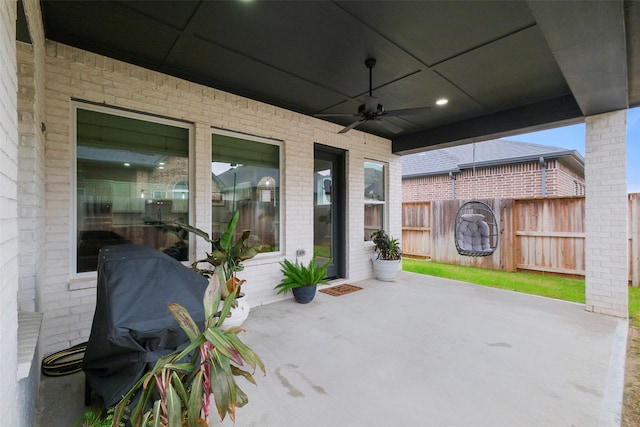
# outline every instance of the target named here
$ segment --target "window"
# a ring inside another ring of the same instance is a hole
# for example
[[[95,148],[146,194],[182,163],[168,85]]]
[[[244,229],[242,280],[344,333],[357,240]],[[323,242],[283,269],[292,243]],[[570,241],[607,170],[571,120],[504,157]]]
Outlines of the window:
[[[96,271],[98,251],[104,246],[131,242],[156,248],[182,261],[186,261],[188,257],[188,235],[175,227],[174,220],[189,222],[189,157],[190,128],[187,124],[132,113],[116,112],[102,108],[90,109],[79,106],[76,111],[76,230],[76,273]]]
[[[364,233],[364,240],[369,241],[373,232],[380,229],[384,229],[384,217],[386,200],[385,193],[385,165],[373,162],[365,162],[364,167],[364,216],[365,214],[364,222],[365,226]]]
[[[263,252],[279,252],[280,232],[280,147],[276,141],[239,135],[217,130],[212,136],[212,160],[211,164],[212,182],[212,239],[218,237],[225,231],[234,211],[239,210],[239,219],[236,230],[239,234],[244,230],[250,230],[249,246],[264,245]]]

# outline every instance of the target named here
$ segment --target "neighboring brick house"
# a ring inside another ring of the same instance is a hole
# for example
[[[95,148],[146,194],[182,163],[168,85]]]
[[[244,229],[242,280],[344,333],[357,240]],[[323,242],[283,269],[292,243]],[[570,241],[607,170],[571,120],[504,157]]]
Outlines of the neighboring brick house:
[[[458,199],[515,198],[583,195],[585,187],[584,170],[584,159],[579,152],[562,148],[501,139],[497,139],[418,153],[402,157],[403,177],[403,202]]]

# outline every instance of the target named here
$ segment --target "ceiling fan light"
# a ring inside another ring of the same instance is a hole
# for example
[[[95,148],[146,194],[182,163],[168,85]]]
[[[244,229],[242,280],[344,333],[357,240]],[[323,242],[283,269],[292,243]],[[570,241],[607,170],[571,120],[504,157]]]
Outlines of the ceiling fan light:
[[[377,110],[378,102],[378,98],[374,96],[366,95],[364,97],[365,104],[364,102],[365,107],[365,111],[371,112],[375,112]]]
[[[440,106],[444,106],[445,105],[449,102],[448,99],[444,98],[443,98],[436,100],[436,105]]]

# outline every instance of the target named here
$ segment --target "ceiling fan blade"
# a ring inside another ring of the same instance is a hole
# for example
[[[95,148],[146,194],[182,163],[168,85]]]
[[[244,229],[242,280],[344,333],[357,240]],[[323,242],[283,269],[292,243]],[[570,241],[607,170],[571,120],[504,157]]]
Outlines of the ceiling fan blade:
[[[423,114],[428,112],[432,109],[428,107],[424,107],[420,108],[414,108],[394,110],[388,111],[383,114],[386,116],[401,116],[410,115]]]
[[[348,126],[344,128],[340,131],[337,133],[341,134],[345,133],[353,129],[359,125],[360,124],[366,121],[366,119],[361,119],[361,120],[354,122]]]
[[[359,114],[339,113],[335,113],[331,114],[332,113],[328,113],[324,114],[314,114],[314,117],[361,117],[361,115]]]
[[[377,123],[382,127],[391,132],[395,134],[402,132],[404,129],[394,124],[383,119],[374,120],[376,124]]]

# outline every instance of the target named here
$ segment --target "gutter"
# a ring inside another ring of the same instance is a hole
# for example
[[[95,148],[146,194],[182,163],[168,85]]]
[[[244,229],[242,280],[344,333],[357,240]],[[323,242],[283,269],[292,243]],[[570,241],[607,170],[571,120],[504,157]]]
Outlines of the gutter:
[[[522,163],[539,160],[540,156],[539,154],[535,155],[531,155],[486,161],[482,162],[475,162],[476,168],[516,163]],[[549,160],[552,159],[556,159],[564,157],[570,157],[579,164],[584,167],[584,158],[575,150],[567,150],[565,151],[552,152],[544,154],[545,159]],[[457,168],[464,169],[468,169],[473,167],[474,163],[466,163],[464,164],[459,164]],[[441,175],[444,172],[440,172]]]
[[[542,193],[541,195],[544,199],[547,195],[547,165],[543,156],[540,156],[539,161],[539,162],[541,166],[541,191]]]
[[[455,200],[456,198],[456,178],[453,172],[449,172],[449,176],[452,181],[452,199]]]

